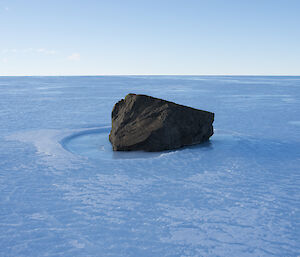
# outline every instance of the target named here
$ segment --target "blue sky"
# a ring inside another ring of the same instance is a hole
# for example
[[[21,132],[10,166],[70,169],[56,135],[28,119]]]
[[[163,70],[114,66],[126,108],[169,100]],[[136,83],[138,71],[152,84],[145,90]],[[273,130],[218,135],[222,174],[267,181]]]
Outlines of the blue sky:
[[[204,1],[200,0],[105,0],[0,0],[0,75],[97,75],[138,74],[227,75],[300,75],[300,0],[208,0]]]

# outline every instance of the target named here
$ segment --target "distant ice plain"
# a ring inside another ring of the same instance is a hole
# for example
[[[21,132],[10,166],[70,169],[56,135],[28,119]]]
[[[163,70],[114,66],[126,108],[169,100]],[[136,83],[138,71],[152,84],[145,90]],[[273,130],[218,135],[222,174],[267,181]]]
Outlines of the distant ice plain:
[[[0,256],[300,256],[300,77],[208,76],[101,76],[95,77],[0,77],[0,142],[1,146],[0,159]],[[143,93],[215,113],[215,134],[208,143],[179,150],[157,153],[132,152],[128,153],[114,153],[111,149],[108,136],[111,121],[110,116],[113,105],[128,93]]]

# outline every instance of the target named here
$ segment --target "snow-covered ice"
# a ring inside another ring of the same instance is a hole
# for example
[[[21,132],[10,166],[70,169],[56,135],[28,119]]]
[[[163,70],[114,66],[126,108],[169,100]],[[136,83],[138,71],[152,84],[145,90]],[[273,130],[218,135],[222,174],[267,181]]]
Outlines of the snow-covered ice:
[[[176,76],[105,76],[101,77],[0,77],[0,84],[0,193],[0,256],[300,256],[300,77]],[[208,143],[176,150],[157,153],[133,152],[113,152],[108,138],[111,123],[110,116],[113,105],[128,93],[143,93],[215,113],[215,133]]]

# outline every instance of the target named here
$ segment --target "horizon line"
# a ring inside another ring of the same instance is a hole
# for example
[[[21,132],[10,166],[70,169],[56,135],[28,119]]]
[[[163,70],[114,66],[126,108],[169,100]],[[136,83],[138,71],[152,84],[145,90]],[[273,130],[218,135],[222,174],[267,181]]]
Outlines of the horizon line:
[[[276,77],[282,76],[295,77],[299,77],[300,75],[282,74],[232,74],[206,74],[208,75],[202,74],[96,74],[92,75],[88,74],[76,75],[64,75],[61,74],[57,75],[0,75],[0,77],[87,77],[106,76],[257,76],[278,76]]]

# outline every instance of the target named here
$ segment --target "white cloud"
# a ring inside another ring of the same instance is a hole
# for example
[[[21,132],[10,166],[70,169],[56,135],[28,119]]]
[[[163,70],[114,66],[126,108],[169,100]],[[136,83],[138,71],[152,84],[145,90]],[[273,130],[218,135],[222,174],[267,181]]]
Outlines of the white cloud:
[[[28,48],[24,49],[4,49],[2,50],[2,54],[19,53],[37,53],[41,54],[52,55],[57,54],[57,51],[52,49],[38,48],[37,49],[31,48]]]
[[[26,53],[33,52],[34,49],[32,48],[26,48],[28,49],[23,49],[23,52]]]
[[[43,49],[45,48],[40,48],[35,50],[37,51],[35,52],[42,53],[52,55],[52,54],[56,54],[58,52],[54,50]]]
[[[57,51],[55,50],[49,50],[45,53],[47,54],[54,55],[52,54],[57,54]]]
[[[80,54],[78,53],[72,53],[69,57],[68,55],[68,59],[72,61],[76,61],[80,60]]]
[[[7,58],[3,58],[2,61],[3,63],[7,63],[8,59],[7,61]]]

